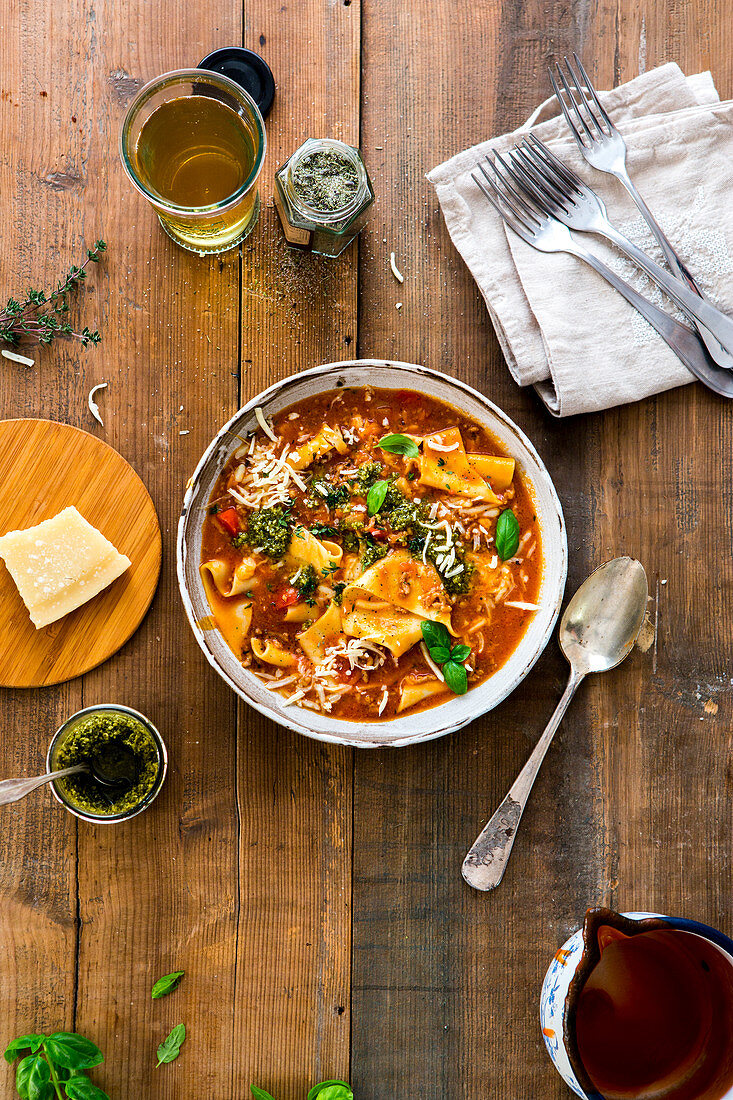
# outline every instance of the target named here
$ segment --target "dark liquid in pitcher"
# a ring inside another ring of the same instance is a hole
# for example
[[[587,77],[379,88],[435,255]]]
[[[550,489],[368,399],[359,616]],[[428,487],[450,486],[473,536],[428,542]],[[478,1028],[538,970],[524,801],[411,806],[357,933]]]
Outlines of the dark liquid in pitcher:
[[[729,958],[707,941],[691,933],[679,931],[650,931],[630,936],[603,925],[597,933],[601,956],[580,994],[575,1023],[578,1051],[589,1077],[606,1100],[718,1100],[733,1094],[733,965]]]

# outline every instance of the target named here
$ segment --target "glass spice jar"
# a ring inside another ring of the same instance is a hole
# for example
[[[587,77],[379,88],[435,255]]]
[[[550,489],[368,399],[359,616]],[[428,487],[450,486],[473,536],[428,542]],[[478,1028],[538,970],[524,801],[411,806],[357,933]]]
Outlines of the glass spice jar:
[[[335,139],[308,139],[275,173],[275,202],[286,238],[290,244],[330,257],[339,256],[361,229],[366,221],[368,209],[374,201],[374,191],[359,150]]]

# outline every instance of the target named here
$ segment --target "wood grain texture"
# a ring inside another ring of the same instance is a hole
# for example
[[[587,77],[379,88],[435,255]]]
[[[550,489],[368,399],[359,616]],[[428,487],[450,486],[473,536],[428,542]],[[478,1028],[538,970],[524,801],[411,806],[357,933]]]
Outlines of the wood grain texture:
[[[482,0],[458,5],[448,0],[245,0],[168,0],[47,2],[9,6],[0,40],[0,119],[5,139],[0,165],[0,209],[17,232],[0,253],[0,284],[10,294],[55,276],[101,234],[110,252],[73,309],[104,337],[95,351],[62,344],[43,351],[34,370],[0,369],[0,414],[60,419],[94,431],[130,461],[152,494],[165,538],[161,582],[149,615],[117,657],[75,683],[28,692],[2,690],[7,733],[0,741],[2,775],[30,774],[41,766],[50,733],[81,705],[118,700],[149,714],[168,742],[172,769],[152,810],[114,829],[78,824],[43,793],[3,811],[0,833],[0,1013],[7,1037],[36,1029],[77,1028],[99,1041],[108,1059],[95,1076],[115,1100],[243,1099],[254,1081],[282,1100],[301,1100],[316,1078],[351,1073],[358,1100],[567,1096],[544,1051],[537,1023],[538,990],[548,960],[591,902],[658,908],[733,929],[731,894],[731,620],[733,616],[731,426],[727,408],[697,385],[606,414],[557,423],[510,381],[482,301],[446,233],[424,172],[463,147],[520,123],[549,91],[545,71],[553,55],[577,48],[602,88],[669,59],[691,72],[710,66],[722,95],[733,94],[728,11],[722,0],[576,0]],[[352,754],[292,736],[238,705],[201,656],[180,610],[171,556],[183,487],[209,439],[241,402],[286,373],[357,354],[413,360],[457,375],[486,392],[529,432],[558,486],[568,523],[571,592],[600,560],[628,551],[645,562],[655,599],[656,647],[582,687],[538,780],[503,885],[493,895],[476,895],[459,878],[462,856],[520,768],[562,691],[567,668],[553,643],[510,701],[451,739],[406,751]],[[125,179],[115,150],[127,102],[143,81],[235,41],[265,55],[277,79],[260,223],[239,253],[203,261],[176,248]],[[339,260],[327,261],[285,249],[271,202],[273,170],[307,137],[322,134],[361,143],[378,196],[368,231]],[[155,1046],[181,1020],[190,1033],[179,1061],[153,1072]],[[172,998],[150,1001],[152,980],[178,967],[188,974]],[[85,394],[104,379],[104,432],[89,419]],[[399,288],[387,267],[392,249],[407,279]],[[0,1076],[0,1097],[13,1097],[10,1072]]]
[[[122,577],[82,607],[40,631],[36,630],[7,568],[0,571],[0,618],[3,623],[2,650],[0,654],[0,685],[7,687],[36,687],[68,680],[97,666],[118,651],[138,627],[156,591],[161,561],[161,538],[156,513],[147,490],[134,470],[117,452],[97,438],[70,425],[27,418],[0,422],[0,533],[32,527],[72,505],[123,554],[132,562]]]
[[[242,1063],[232,1032],[238,889],[234,703],[230,693],[207,667],[185,622],[177,593],[172,548],[183,489],[207,440],[236,407],[239,340],[239,262],[237,254],[204,261],[175,247],[126,180],[117,156],[118,131],[134,89],[162,71],[195,62],[217,45],[242,39],[242,11],[225,2],[154,5],[74,0],[67,5],[24,5],[9,14],[3,40],[4,135],[17,154],[1,163],[5,222],[19,225],[19,247],[2,250],[2,285],[10,294],[30,284],[45,285],[100,235],[110,247],[73,312],[102,331],[103,343],[87,353],[65,343],[40,352],[36,369],[0,374],[3,416],[43,415],[91,428],[132,463],[152,494],[164,537],[163,571],[154,606],[137,634],[116,658],[71,687],[3,696],[19,737],[3,739],[2,774],[33,774],[52,730],[81,705],[110,700],[127,703],[151,717],[168,743],[171,765],[165,787],[152,810],[121,828],[78,825],[43,795],[3,817],[0,924],[3,946],[2,1015],[9,1033],[34,1027],[78,1029],[100,1043],[107,1061],[94,1077],[114,1097],[181,1098],[189,1071],[201,1096],[229,1096],[232,1067]],[[154,1071],[156,1046],[179,1019],[189,1024],[186,1059]],[[173,998],[153,1003],[149,989],[158,975],[181,967],[187,980]],[[90,386],[105,379],[110,385],[100,399],[106,429],[95,426],[85,405]],[[12,1097],[11,1072],[0,1076],[0,1096]]]
[[[126,702],[150,716],[167,741],[171,765],[166,785],[151,811],[136,818],[129,829],[79,828],[78,865],[77,1027],[99,1038],[107,1060],[99,1078],[110,1095],[175,1100],[187,1094],[191,1080],[201,1096],[231,1096],[231,1067],[242,1065],[232,1026],[239,903],[235,704],[230,693],[207,666],[185,621],[175,581],[175,531],[185,485],[208,440],[236,408],[239,347],[239,262],[237,253],[203,259],[179,249],[162,231],[152,210],[130,186],[116,153],[119,128],[135,87],[164,71],[195,63],[218,45],[242,40],[242,11],[229,2],[122,5],[75,0],[67,34],[90,19],[95,32],[88,54],[76,56],[74,77],[85,91],[81,115],[91,129],[85,217],[102,210],[109,247],[97,371],[109,378],[107,438],[133,461],[156,502],[164,539],[163,571],[156,599],[138,634],[114,661],[84,678],[85,704],[108,698]],[[154,1070],[156,1047],[179,1021],[189,1028],[184,1055],[171,1065]],[[154,1003],[149,996],[152,983],[160,974],[184,968],[187,977],[175,995]]]
[[[604,902],[699,917],[730,932],[733,927],[730,892],[731,748],[726,722],[730,715],[731,504],[728,408],[698,386],[609,413],[558,424],[510,381],[479,294],[448,238],[424,172],[461,149],[520,124],[550,91],[545,69],[553,57],[577,49],[603,88],[669,59],[692,73],[710,64],[722,95],[730,94],[730,59],[722,48],[723,7],[706,1],[663,4],[487,2],[458,6],[426,1],[364,4],[362,145],[380,197],[377,216],[362,240],[360,352],[421,361],[476,385],[514,417],[537,446],[558,488],[568,522],[570,595],[592,568],[616,554],[633,553],[647,566],[660,620],[655,654],[635,654],[619,669],[582,686],[538,779],[503,884],[493,894],[479,895],[458,880],[462,857],[522,766],[561,693],[567,671],[554,641],[527,680],[504,705],[450,740],[407,753],[358,755],[355,762],[354,933],[352,1077],[360,1100],[392,1095],[477,1100],[486,1096],[563,1097],[568,1093],[545,1055],[537,1021],[539,988],[549,959],[589,905]],[[392,248],[406,281],[398,287],[387,270]]]
[[[352,752],[342,748],[309,741],[281,729],[240,703],[237,788],[240,823],[240,897],[234,1029],[241,1062],[232,1066],[232,1097],[244,1096],[249,1081],[258,1084],[280,1100],[300,1100],[317,1080],[348,1075],[350,1033]],[[335,261],[287,248],[271,199],[274,172],[307,137],[337,137],[358,145],[360,80],[360,0],[303,0],[274,4],[267,0],[246,0],[244,45],[261,52],[273,70],[278,90],[268,125],[269,150],[263,177],[263,206],[260,223],[242,250],[241,355],[240,403],[284,376],[329,361],[350,357],[355,345],[357,317],[357,243],[353,244]]]

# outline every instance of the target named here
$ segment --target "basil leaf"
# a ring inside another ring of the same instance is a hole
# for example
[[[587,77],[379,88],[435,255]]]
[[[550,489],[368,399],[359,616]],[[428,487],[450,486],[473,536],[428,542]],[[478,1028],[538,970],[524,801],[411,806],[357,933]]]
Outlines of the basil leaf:
[[[39,1053],[29,1055],[19,1063],[16,1073],[16,1088],[22,1100],[44,1100],[49,1095],[46,1087],[50,1081],[50,1069],[48,1061]]]
[[[456,695],[461,695],[467,693],[467,673],[465,667],[461,664],[451,660],[444,664],[442,670],[447,685]]]
[[[90,1081],[88,1077],[84,1076],[74,1076],[65,1083],[65,1089],[68,1100],[109,1100],[108,1094],[100,1089]]]
[[[307,1100],[353,1100],[353,1093],[350,1087],[347,1083],[340,1080],[328,1080],[320,1083],[314,1086],[308,1093]]]
[[[463,644],[454,646],[449,657],[454,661],[460,663],[464,662],[469,656],[471,652],[471,648],[466,645]]]
[[[430,656],[433,661],[438,664],[442,664],[451,659],[451,652],[446,646],[439,646],[429,649]]]
[[[384,503],[389,485],[389,481],[385,480],[379,480],[372,485],[367,494],[367,510],[370,515],[374,515],[378,513]]]
[[[449,649],[451,644],[451,637],[447,628],[444,624],[426,620],[421,623],[421,629],[423,638],[427,645],[429,650],[442,647]]]
[[[182,1044],[185,1040],[186,1034],[185,1024],[178,1024],[172,1030],[166,1039],[159,1046],[157,1051],[158,1061],[156,1068],[162,1064],[174,1061],[179,1055]]]
[[[185,972],[175,972],[165,975],[156,981],[152,989],[152,999],[159,999],[169,994],[177,988]]]
[[[99,1065],[105,1060],[98,1047],[89,1040],[78,1034],[60,1032],[52,1035],[43,1041],[46,1052],[52,1061],[63,1067],[71,1069],[87,1069]]]
[[[255,1100],[274,1100],[271,1094],[253,1085],[250,1085],[250,1090]]]
[[[377,446],[381,449],[389,453],[401,455],[413,458],[418,457],[419,451],[417,444],[413,439],[401,434],[391,434],[384,437],[378,442]]]
[[[28,1079],[31,1069],[34,1065],[36,1060],[36,1055],[28,1055],[20,1061],[16,1069],[16,1088],[21,1100],[28,1100]]]
[[[519,522],[511,509],[506,509],[499,516],[497,521],[495,542],[499,556],[503,561],[513,557],[517,550],[519,543]]]
[[[4,1053],[5,1060],[11,1064],[21,1051],[30,1050],[34,1055],[41,1045],[45,1037],[38,1034],[26,1034],[15,1039],[9,1044]]]

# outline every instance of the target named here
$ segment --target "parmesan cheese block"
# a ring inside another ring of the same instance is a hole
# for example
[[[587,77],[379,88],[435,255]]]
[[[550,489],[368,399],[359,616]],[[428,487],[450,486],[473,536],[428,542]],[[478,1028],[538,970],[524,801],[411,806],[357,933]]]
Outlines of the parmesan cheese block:
[[[52,518],[26,530],[11,531],[0,538],[0,556],[5,563],[37,629],[54,622],[86,603],[114,581],[131,565],[130,559],[123,555],[72,506],[65,509]]]

